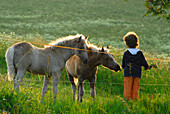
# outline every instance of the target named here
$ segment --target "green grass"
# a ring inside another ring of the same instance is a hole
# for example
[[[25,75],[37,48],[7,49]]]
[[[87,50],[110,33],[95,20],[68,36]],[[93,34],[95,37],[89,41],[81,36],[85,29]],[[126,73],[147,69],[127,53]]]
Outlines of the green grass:
[[[59,113],[84,113],[82,114],[91,113],[104,113],[106,112],[111,114],[112,113],[146,113],[166,113],[168,114],[169,110],[169,98],[168,87],[164,86],[159,89],[158,92],[152,93],[157,87],[157,86],[153,87],[154,86],[143,86],[146,88],[152,87],[152,89],[150,92],[146,90],[142,91],[142,93],[140,89],[140,99],[137,101],[127,101],[122,98],[122,96],[123,90],[121,89],[120,93],[115,94],[117,93],[114,92],[110,93],[111,90],[105,84],[105,89],[101,89],[96,83],[96,87],[97,95],[95,101],[92,100],[89,96],[88,92],[85,93],[84,98],[82,103],[73,102],[71,94],[71,86],[60,82],[59,87],[56,104],[53,104],[52,99],[52,88],[50,85],[50,89],[47,93],[45,97],[44,104],[40,104],[39,101],[41,97],[41,88],[42,82],[39,83],[23,81],[21,85],[21,91],[18,93],[13,92],[12,89],[12,84],[8,82],[4,82],[0,84],[2,88],[1,91],[0,96],[0,100],[1,104],[0,105],[3,110],[14,113],[14,112],[23,113],[48,113],[46,112],[54,113],[52,112]],[[86,88],[87,84],[86,83],[85,86],[86,92],[88,89]],[[113,88],[118,88],[118,86],[114,87],[113,85]],[[26,78],[23,80],[27,80]]]
[[[48,91],[45,96],[44,103],[40,104],[39,102],[41,98],[41,91],[43,83],[43,76],[34,75],[27,73],[24,78],[21,84],[19,93],[12,91],[12,82],[7,81],[7,69],[4,55],[7,48],[11,46],[17,40],[42,43],[45,44],[57,38],[73,34],[81,33],[90,36],[89,41],[99,46],[106,46],[107,44],[112,45],[110,52],[113,53],[115,59],[120,65],[122,60],[122,55],[126,48],[122,38],[129,31],[135,31],[138,35],[140,39],[140,49],[143,50],[145,56],[151,58],[165,59],[169,61],[169,49],[170,25],[165,19],[158,20],[153,16],[143,17],[144,13],[145,13],[144,0],[137,1],[135,0],[131,0],[125,2],[118,0],[72,0],[14,0],[15,1],[7,0],[0,0],[0,78],[0,113],[7,111],[13,113],[73,113],[71,114],[80,113],[84,114],[89,113],[107,113],[111,114],[116,113],[162,113],[169,114],[170,110],[169,105],[170,98],[169,87],[170,78],[169,77],[169,69],[170,63],[161,61],[147,60],[149,64],[156,63],[159,67],[156,69],[152,69],[148,71],[143,71],[142,76],[139,95],[140,95],[139,101],[128,101],[123,98],[123,71],[116,73],[104,68],[100,66],[97,73],[96,90],[96,97],[94,102],[90,95],[90,90],[89,83],[85,81],[84,86],[85,92],[82,103],[72,101],[72,94],[71,85],[68,80],[65,70],[62,73],[58,91],[56,104],[53,103],[52,94],[52,85],[50,82]],[[43,46],[35,45],[41,47]]]

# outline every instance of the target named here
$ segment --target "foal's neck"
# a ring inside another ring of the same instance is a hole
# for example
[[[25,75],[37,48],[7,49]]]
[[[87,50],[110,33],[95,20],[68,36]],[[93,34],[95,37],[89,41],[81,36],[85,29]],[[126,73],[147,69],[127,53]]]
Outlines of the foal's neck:
[[[101,64],[100,60],[101,56],[101,54],[99,53],[94,53],[90,55],[89,58],[89,62],[90,66],[96,67],[97,66]]]
[[[62,48],[58,48],[56,51],[56,54],[60,55],[64,60],[66,62],[70,57],[74,55],[74,53],[72,51],[74,50]]]

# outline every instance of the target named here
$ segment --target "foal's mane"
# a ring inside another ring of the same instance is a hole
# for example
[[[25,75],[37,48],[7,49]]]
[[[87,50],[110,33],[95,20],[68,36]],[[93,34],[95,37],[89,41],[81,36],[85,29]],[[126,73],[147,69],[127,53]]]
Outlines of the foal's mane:
[[[93,44],[88,44],[88,46],[87,50],[89,50],[93,52],[99,52],[100,49],[95,45]]]
[[[56,40],[49,43],[48,45],[52,45],[61,46],[65,45],[67,42],[72,41],[78,41],[76,39],[81,37],[79,36],[82,36],[82,40],[85,41],[85,36],[81,34],[76,34],[78,35],[71,35],[57,39]],[[47,46],[46,45],[46,47],[47,47]]]
[[[90,50],[90,51],[99,53],[102,49],[103,48],[98,48],[96,45],[92,44],[88,44],[88,49],[86,50]],[[109,49],[105,48],[104,47],[104,52],[108,53],[109,51]]]

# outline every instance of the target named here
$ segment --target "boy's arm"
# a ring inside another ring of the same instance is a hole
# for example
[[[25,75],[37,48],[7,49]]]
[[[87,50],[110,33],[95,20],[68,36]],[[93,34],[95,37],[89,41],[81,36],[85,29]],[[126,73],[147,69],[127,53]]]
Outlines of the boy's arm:
[[[140,65],[145,67],[145,70],[150,69],[150,67],[147,62],[142,52],[141,53],[142,59],[141,63],[143,63]]]
[[[155,64],[151,64],[150,67],[145,59],[144,55],[143,54],[142,52],[142,66],[146,67],[145,68],[145,70],[147,70],[152,68],[156,68],[159,67]]]

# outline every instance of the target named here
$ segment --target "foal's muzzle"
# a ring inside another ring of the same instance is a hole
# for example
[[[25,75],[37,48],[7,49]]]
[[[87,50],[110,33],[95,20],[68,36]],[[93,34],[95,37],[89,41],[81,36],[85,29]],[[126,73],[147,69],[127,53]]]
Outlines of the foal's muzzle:
[[[117,65],[115,71],[118,72],[116,71],[121,71],[121,70],[119,65]]]

